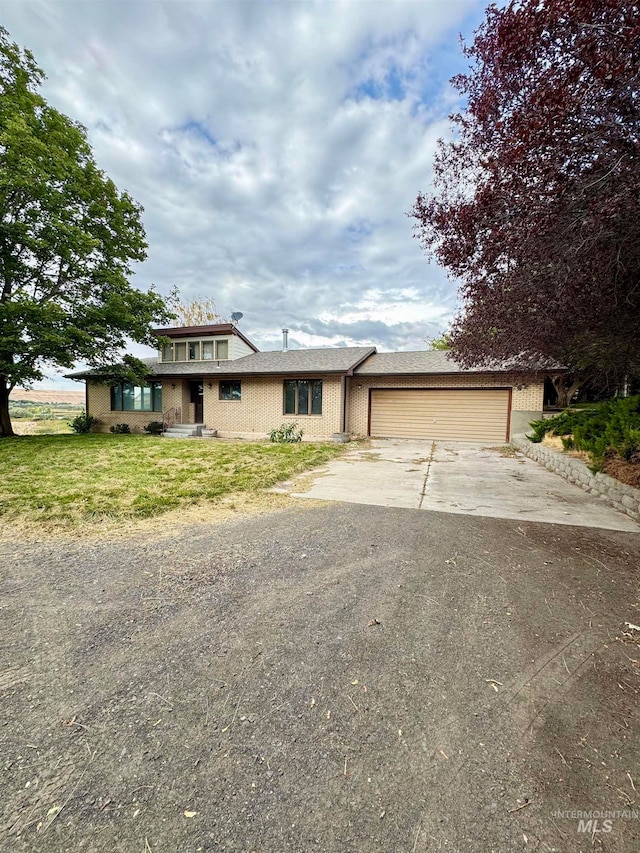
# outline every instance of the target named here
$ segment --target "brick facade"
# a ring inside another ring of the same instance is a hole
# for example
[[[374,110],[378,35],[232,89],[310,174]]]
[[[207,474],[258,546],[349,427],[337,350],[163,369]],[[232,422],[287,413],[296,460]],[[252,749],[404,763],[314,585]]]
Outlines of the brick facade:
[[[204,382],[204,419],[208,427],[217,429],[220,436],[236,436],[252,438],[263,438],[274,428],[285,422],[297,421],[307,438],[329,438],[341,429],[342,381],[340,377],[326,376],[322,378],[323,384],[322,415],[283,415],[283,383],[287,376],[277,377],[250,377],[241,379],[241,400],[219,400],[218,382],[213,379],[211,390]]]
[[[95,431],[102,432],[108,432],[111,425],[127,422],[132,432],[143,432],[143,428],[152,421],[162,421],[162,413],[156,412],[111,411],[111,394],[109,385],[97,384],[87,382],[88,413],[99,420]],[[167,408],[163,398],[163,408]]]
[[[327,438],[342,430],[342,376],[323,376],[323,382],[323,415],[283,415],[283,382],[287,377],[241,377],[241,400],[219,400],[219,379],[206,377],[203,386],[204,422],[208,428],[216,429],[221,437],[264,438],[271,430],[284,422],[297,421],[307,439]],[[528,421],[540,416],[543,408],[543,381],[511,375],[466,374],[433,376],[421,375],[407,377],[393,376],[355,376],[347,379],[347,431],[356,436],[367,436],[369,395],[369,388],[469,388],[512,387],[512,432],[518,432],[525,428]],[[112,424],[126,422],[134,432],[140,432],[150,421],[163,419],[160,412],[110,412],[110,390],[108,386],[88,383],[89,413],[99,419],[99,431],[107,431]],[[181,409],[181,421],[191,423],[195,421],[194,406],[190,401],[189,379],[163,380],[163,408],[165,412],[174,407]]]
[[[208,428],[217,429],[220,437],[264,438],[274,428],[285,422],[296,421],[303,430],[305,438],[330,438],[333,433],[341,431],[342,397],[342,377],[322,376],[323,386],[322,415],[283,415],[283,383],[287,376],[277,377],[247,377],[241,379],[241,400],[220,400],[218,380],[206,378],[203,384],[204,422]],[[107,432],[112,424],[127,422],[133,432],[141,432],[150,421],[162,419],[162,414],[157,412],[110,411],[110,390],[108,386],[88,383],[89,413],[99,420],[98,431]],[[165,412],[174,407],[180,407],[182,422],[194,422],[194,406],[190,401],[190,389],[189,380],[163,380],[163,408]]]

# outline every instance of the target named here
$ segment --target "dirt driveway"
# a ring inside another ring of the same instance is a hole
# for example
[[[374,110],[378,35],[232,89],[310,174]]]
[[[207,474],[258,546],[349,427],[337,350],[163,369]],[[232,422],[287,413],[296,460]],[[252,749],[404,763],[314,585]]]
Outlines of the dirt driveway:
[[[282,853],[357,851],[468,852],[640,850],[639,796],[640,691],[638,633],[625,623],[640,624],[638,581],[640,537],[628,533],[358,505],[315,506],[300,501],[301,508],[222,524],[184,528],[165,538],[132,537],[110,542],[0,545],[2,672],[0,849],[43,853],[196,853],[201,850]],[[579,824],[576,811],[613,811],[612,824]]]
[[[298,497],[335,500],[372,505],[412,508],[431,511],[602,528],[640,533],[640,526],[632,520],[508,446],[495,446],[474,442],[423,441],[402,439],[374,439],[366,446],[354,445],[341,457],[331,462],[310,482],[308,477],[303,478],[303,489],[291,484],[288,488]]]

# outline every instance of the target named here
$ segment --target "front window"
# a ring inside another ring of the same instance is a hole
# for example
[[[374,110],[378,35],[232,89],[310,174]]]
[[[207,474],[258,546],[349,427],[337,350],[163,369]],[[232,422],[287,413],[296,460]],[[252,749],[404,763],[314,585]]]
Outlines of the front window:
[[[188,343],[189,360],[200,360],[200,341],[193,341]]]
[[[187,344],[183,342],[181,343],[174,343],[174,357],[175,361],[186,361],[187,353]]]
[[[219,386],[219,400],[241,400],[241,381],[220,381]]]
[[[145,386],[140,386],[125,382],[111,387],[111,411],[147,411],[162,412],[162,382],[151,382]]]
[[[162,351],[162,362],[168,362],[173,361],[173,343],[163,344]]]
[[[229,346],[229,342],[225,340],[221,340],[216,342],[216,360],[224,360],[228,359]]]
[[[322,415],[322,380],[285,380],[284,385],[284,413],[296,415]]]
[[[202,343],[202,356],[203,360],[213,360],[214,356],[214,342],[210,341],[206,341]]]

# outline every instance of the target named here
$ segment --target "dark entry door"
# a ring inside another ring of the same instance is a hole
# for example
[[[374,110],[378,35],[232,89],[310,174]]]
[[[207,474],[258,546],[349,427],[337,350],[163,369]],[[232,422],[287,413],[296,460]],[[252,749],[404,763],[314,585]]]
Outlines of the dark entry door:
[[[194,417],[195,423],[203,423],[203,381],[190,381],[190,400],[194,405]]]

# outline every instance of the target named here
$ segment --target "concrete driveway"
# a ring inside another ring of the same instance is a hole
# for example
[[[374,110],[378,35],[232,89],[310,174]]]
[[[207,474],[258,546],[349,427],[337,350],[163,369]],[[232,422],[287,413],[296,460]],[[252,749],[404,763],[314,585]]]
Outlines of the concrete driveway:
[[[291,487],[292,494],[297,497],[472,515],[592,527],[640,533],[640,527],[631,519],[519,453],[512,446],[492,446],[488,443],[386,439],[371,441],[368,446],[353,445],[341,458],[330,463],[309,483],[308,477],[302,480],[304,488]]]

